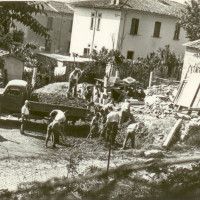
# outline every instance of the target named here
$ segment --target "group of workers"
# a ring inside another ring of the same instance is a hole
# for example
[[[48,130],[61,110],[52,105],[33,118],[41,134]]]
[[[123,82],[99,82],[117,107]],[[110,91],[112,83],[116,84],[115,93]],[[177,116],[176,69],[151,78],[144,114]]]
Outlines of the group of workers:
[[[56,136],[62,135],[61,136],[64,142],[65,141],[64,130],[64,124],[66,120],[68,111],[64,112],[60,110],[54,110],[49,114],[49,118],[50,118],[48,126],[47,125],[47,130],[45,142],[45,147],[48,147],[48,142],[51,136],[52,142],[52,147],[56,147]],[[29,104],[28,100],[26,100],[24,105],[21,110],[21,125],[20,130],[21,134],[24,134],[24,125],[27,123],[25,123],[29,118]]]
[[[136,123],[134,118],[130,111],[130,104],[127,102],[122,105],[121,110],[114,111],[112,106],[107,106],[109,107],[95,109],[95,114],[91,122],[90,127],[90,131],[87,138],[99,137],[103,137],[106,142],[110,142],[113,146],[115,144],[115,140],[118,132],[119,131],[119,127],[126,130],[126,136],[123,143],[123,149],[125,149],[128,140],[131,139],[131,147],[134,148],[135,146],[135,135],[139,127],[140,123]],[[47,127],[47,130],[45,142],[45,147],[48,147],[48,142],[51,136],[52,142],[52,147],[56,147],[56,136],[61,135],[64,142],[65,141],[64,132],[64,124],[67,118],[68,112],[64,112],[60,110],[53,110],[49,115],[50,121]],[[25,103],[21,110],[21,118],[22,116],[20,132],[24,135],[24,123],[29,117],[29,110],[28,106],[29,102],[25,100]]]
[[[125,102],[120,109],[114,111],[112,106],[108,106],[104,108],[95,109],[95,115],[92,120],[90,126],[90,131],[87,138],[99,137],[103,137],[104,138],[106,142],[110,142],[113,146],[115,144],[115,140],[117,135],[119,131],[119,129],[124,130],[125,130],[126,134],[126,136],[123,143],[123,149],[125,149],[128,140],[131,139],[131,147],[134,148],[135,146],[135,135],[139,129],[139,127],[140,123],[136,123],[136,122],[130,110],[130,103],[126,102]]]
[[[91,122],[90,127],[90,131],[87,138],[99,137],[103,137],[106,142],[110,142],[113,146],[115,144],[115,140],[120,126],[120,129],[126,129],[126,136],[123,145],[123,149],[125,149],[128,140],[131,139],[131,147],[134,148],[135,144],[135,135],[139,127],[139,123],[136,123],[134,118],[130,111],[130,103],[125,102],[120,109],[114,111],[112,106],[105,106],[104,108],[96,107],[93,102],[90,102],[92,94],[88,87],[85,93],[85,97],[88,102],[93,103],[94,109],[94,116]],[[47,128],[47,132],[45,142],[45,146],[47,147],[48,142],[51,136],[52,138],[52,147],[55,147],[56,141],[56,136],[61,135],[64,141],[64,124],[66,120],[67,116],[67,112],[64,112],[60,110],[54,110],[49,114],[50,120]],[[76,97],[76,95],[78,80],[83,72],[79,69],[75,68],[76,69],[70,73],[69,79],[68,96],[72,96]],[[24,135],[24,125],[25,121],[29,118],[29,102],[26,100],[24,105],[21,110],[21,123],[20,132]]]

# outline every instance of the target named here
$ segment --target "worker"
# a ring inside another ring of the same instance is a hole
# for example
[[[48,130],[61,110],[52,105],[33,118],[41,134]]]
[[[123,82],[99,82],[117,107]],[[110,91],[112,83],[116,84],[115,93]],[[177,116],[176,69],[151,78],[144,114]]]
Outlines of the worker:
[[[82,71],[80,69],[76,68],[75,69],[75,70],[70,73],[69,79],[68,94],[68,95],[72,94],[75,98],[76,97],[77,89],[78,79],[79,81],[80,76],[82,73]]]
[[[87,137],[88,138],[86,139],[91,138],[95,136],[97,136],[99,128],[99,122],[101,115],[99,112],[97,113],[96,113],[91,122],[90,127],[90,131]]]
[[[122,106],[121,109],[121,116],[120,125],[124,125],[122,126],[126,127],[130,124],[135,123],[135,120],[132,114],[131,115],[130,107],[130,103],[126,101],[125,101]]]
[[[50,137],[52,134],[52,147],[57,147],[55,146],[56,142],[56,132],[57,134],[61,134],[61,135],[64,142],[64,132],[63,134],[64,130],[63,131],[64,127],[65,126],[63,126],[66,120],[67,111],[65,112],[64,112],[60,110],[53,110],[49,115],[51,119],[51,123],[49,124],[47,128],[47,132],[45,142],[46,149],[47,148],[47,144]]]
[[[124,150],[129,139],[131,139],[131,147],[134,148],[135,148],[135,135],[137,132],[140,126],[140,123],[132,123],[134,124],[130,124],[127,128],[127,132],[126,134],[127,134],[124,140],[123,144],[123,148]]]
[[[91,102],[92,98],[93,92],[90,86],[88,86],[87,85],[86,90],[84,94],[86,101]]]
[[[100,137],[101,137],[105,138],[106,136],[106,123],[108,112],[108,107],[103,107],[105,108],[101,108],[100,111],[101,115],[100,124],[99,129],[100,127]]]
[[[109,114],[107,115],[106,126],[106,141],[110,141],[112,145],[115,143],[115,139],[118,131],[118,127],[120,120],[120,112],[118,111],[113,111],[112,107],[110,107],[109,110]]]
[[[29,113],[30,115],[29,110],[29,106],[28,108],[29,104],[29,102],[30,101],[26,100],[24,105],[21,109],[21,120],[20,133],[23,134],[24,134],[24,129],[25,123],[29,118]]]

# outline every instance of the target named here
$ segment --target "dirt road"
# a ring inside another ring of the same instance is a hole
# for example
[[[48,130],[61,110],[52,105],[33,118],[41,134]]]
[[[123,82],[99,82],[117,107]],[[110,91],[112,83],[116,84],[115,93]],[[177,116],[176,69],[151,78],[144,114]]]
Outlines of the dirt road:
[[[76,176],[80,174],[85,174],[89,168],[93,167],[104,168],[105,170],[107,163],[107,159],[108,149],[106,145],[103,145],[101,140],[97,139],[87,141],[85,138],[66,137],[65,145],[57,145],[57,148],[45,148],[44,143],[45,135],[41,133],[26,131],[26,135],[21,135],[18,129],[2,129],[1,127],[0,132],[0,181],[0,190],[10,190],[8,191],[16,190],[20,186],[27,185],[31,182],[43,182],[53,178],[69,177]],[[129,151],[125,153],[122,151],[114,151],[111,157],[111,167],[117,166],[133,160],[133,151]]]

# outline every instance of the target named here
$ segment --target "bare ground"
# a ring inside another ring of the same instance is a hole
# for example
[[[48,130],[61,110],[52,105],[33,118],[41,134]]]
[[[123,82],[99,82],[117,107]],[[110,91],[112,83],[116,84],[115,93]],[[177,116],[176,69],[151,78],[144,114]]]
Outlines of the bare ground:
[[[4,191],[14,191],[23,186],[24,185],[28,186],[35,182],[45,182],[54,178],[73,177],[77,177],[80,175],[87,175],[91,170],[96,168],[101,169],[106,169],[107,165],[108,149],[108,144],[98,138],[90,140],[83,138],[67,136],[63,144],[59,144],[56,148],[45,148],[44,143],[45,137],[44,133],[41,133],[27,130],[25,135],[21,135],[18,129],[6,129],[0,128],[0,193]],[[162,144],[172,126],[175,123],[173,118],[166,119],[159,119],[148,117],[139,117],[142,119],[149,125],[149,135],[139,139],[136,142],[137,149],[134,150],[130,149],[124,151],[120,149],[123,140],[123,136],[118,137],[117,139],[120,144],[114,147],[111,154],[111,159],[110,166],[111,168],[119,166],[126,163],[135,162],[144,162],[148,160],[148,158],[144,157],[144,151],[148,149],[161,149]],[[165,159],[176,159],[185,158],[193,156],[199,156],[199,150],[200,149],[188,146],[176,146],[170,151],[164,151]],[[145,176],[146,171],[140,172],[141,176]]]

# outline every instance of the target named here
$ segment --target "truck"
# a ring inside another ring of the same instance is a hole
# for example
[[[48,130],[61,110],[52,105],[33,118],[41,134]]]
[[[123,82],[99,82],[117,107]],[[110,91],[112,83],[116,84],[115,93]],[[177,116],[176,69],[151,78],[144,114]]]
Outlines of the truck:
[[[33,116],[44,117],[42,118],[49,116],[49,114],[52,110],[57,109],[64,111],[68,111],[69,115],[67,119],[73,123],[74,124],[77,120],[82,119],[82,120],[86,119],[89,115],[89,111],[87,108],[70,106],[55,104],[46,103],[42,102],[32,101],[31,96],[32,96],[30,91],[28,88],[28,84],[26,81],[22,80],[12,80],[10,81],[9,81],[5,88],[0,91],[0,107],[1,113],[20,113],[21,109],[24,104],[25,100],[29,100],[29,106],[30,114]]]

